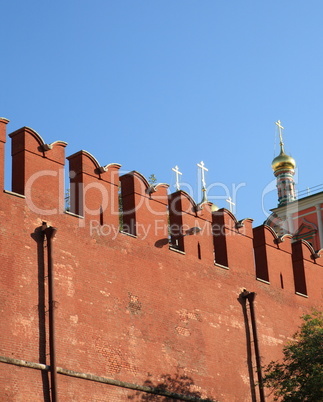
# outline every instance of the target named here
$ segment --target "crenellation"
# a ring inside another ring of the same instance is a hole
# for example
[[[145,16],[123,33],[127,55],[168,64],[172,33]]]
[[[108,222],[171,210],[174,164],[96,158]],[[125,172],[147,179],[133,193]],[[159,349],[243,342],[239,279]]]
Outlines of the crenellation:
[[[45,147],[46,144],[37,132],[27,127],[24,127],[8,135],[12,140],[12,191],[26,196],[26,202],[30,208],[45,216],[60,213],[64,211],[64,177],[65,151],[66,143],[61,141],[54,142],[51,147]]]
[[[6,133],[6,129],[7,125],[9,122],[9,120],[4,118],[0,118],[0,190],[1,192],[4,188],[5,167],[5,153]]]
[[[192,256],[206,262],[209,261],[211,265],[214,261],[214,252],[212,234],[212,213],[211,209],[212,203],[205,202],[199,209],[195,201],[184,191],[180,190],[169,195],[169,213],[171,242],[172,246],[180,250],[185,252],[188,256]]]
[[[10,396],[15,397],[23,392],[26,401],[50,399],[50,387],[46,388],[46,372],[51,370],[51,357],[49,347],[50,325],[55,326],[57,344],[58,388],[60,399],[80,397],[123,401],[136,398],[140,389],[144,400],[144,384],[153,385],[158,395],[160,381],[163,377],[170,379],[167,389],[182,378],[190,377],[190,390],[200,390],[211,401],[251,400],[256,375],[250,311],[241,299],[241,292],[257,294],[255,305],[257,314],[254,323],[257,327],[261,360],[265,364],[280,357],[282,344],[295,330],[302,314],[314,307],[321,308],[323,295],[323,260],[320,253],[307,242],[287,233],[279,237],[272,227],[264,225],[253,228],[251,219],[237,220],[234,214],[207,201],[206,192],[198,205],[187,192],[179,190],[169,195],[169,185],[162,183],[151,185],[143,175],[134,171],[119,176],[120,165],[113,162],[102,167],[92,153],[82,150],[68,157],[70,178],[69,207],[66,212],[64,202],[65,142],[58,141],[48,144],[32,129],[24,127],[11,134],[13,169],[13,190],[0,192],[0,247],[1,267],[0,302],[3,315],[0,348],[0,370]],[[6,119],[0,119],[0,166],[4,164],[4,154]],[[51,245],[42,235],[45,224],[58,229]],[[50,268],[54,277],[55,299],[49,301],[48,278]],[[49,324],[47,312],[54,302],[56,322]],[[109,384],[82,381],[91,378],[108,378]],[[41,391],[28,394],[30,383]],[[43,371],[43,376],[34,377],[35,367]],[[75,372],[81,374],[78,378],[64,375]],[[0,169],[0,179],[3,186],[4,169]],[[232,367],[238,367],[238,374],[232,372]],[[21,362],[29,363],[28,371]]]
[[[323,278],[322,274],[323,266],[321,258],[316,258],[316,254],[312,246],[306,240],[298,240],[292,244],[292,252],[295,288],[296,292],[308,296],[316,301],[318,305],[322,304],[323,288]]]
[[[305,248],[306,246],[301,239],[300,241],[296,242],[292,245],[293,249],[293,265],[295,284],[295,289],[296,293],[299,293],[304,295],[308,295],[307,288],[305,270],[304,252],[308,254]]]
[[[248,219],[238,222],[234,215],[226,209],[221,209],[213,213],[213,228],[214,236],[215,258],[215,262],[221,265],[230,267],[234,269],[234,271],[241,271],[253,275],[255,274],[253,248],[252,220]]]
[[[291,236],[286,236],[285,234],[283,241],[278,241],[278,237],[274,231],[268,225],[261,225],[261,226],[254,228],[254,247],[256,270],[256,277],[268,282],[276,288],[280,288],[293,293],[295,292],[292,259],[292,249]]]
[[[99,165],[98,161],[87,151],[82,150],[66,158],[69,162],[70,192],[70,211],[75,214],[85,217],[84,225],[90,221],[92,226],[94,222],[101,226],[108,225],[115,229],[119,227],[119,203],[118,196],[119,174],[120,164],[115,163],[107,165],[103,167]],[[110,230],[111,234],[116,230]]]
[[[134,171],[119,177],[120,164],[114,163],[101,166],[94,156],[86,151],[82,150],[68,157],[70,176],[70,214],[82,218],[77,224],[81,227],[90,227],[89,234],[93,233],[98,227],[113,226],[113,230],[101,229],[102,233],[112,233],[114,239],[120,230],[157,245],[170,242],[170,246],[190,256],[249,274],[278,288],[307,294],[305,265],[317,263],[312,257],[315,251],[306,254],[301,246],[293,245],[293,254],[291,236],[278,237],[272,228],[265,225],[253,229],[251,218],[238,221],[230,211],[223,209],[213,212],[212,203],[206,202],[199,206],[186,192],[180,190],[168,195],[168,185],[164,183],[151,186],[145,177],[138,172]],[[13,176],[12,193],[26,197],[26,205],[42,216],[51,215],[64,212],[62,205],[65,152],[66,143],[58,140],[48,145],[37,132],[28,127],[24,127],[8,135],[12,141]],[[7,119],[0,118],[0,144],[4,147]],[[122,199],[122,210],[119,208]]]
[[[167,192],[168,184],[161,184],[157,185],[152,188],[144,176],[138,172],[133,171],[120,177],[121,188],[122,216],[122,227],[124,232],[138,236],[139,239],[154,243],[168,238],[168,196]]]
[[[183,226],[182,201],[183,196],[186,196],[186,193],[181,190],[176,192],[169,195],[169,212],[170,234],[170,241],[171,247],[183,252],[185,251],[183,234],[182,230]]]
[[[7,124],[11,121],[3,117],[0,117],[0,142],[6,142],[6,132]]]

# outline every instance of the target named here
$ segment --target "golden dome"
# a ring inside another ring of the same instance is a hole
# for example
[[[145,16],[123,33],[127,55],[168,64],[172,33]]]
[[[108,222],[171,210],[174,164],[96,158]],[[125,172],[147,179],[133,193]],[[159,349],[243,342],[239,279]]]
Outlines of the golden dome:
[[[215,212],[219,210],[219,207],[215,204],[212,203],[211,210],[211,212]]]
[[[281,169],[287,169],[292,170],[290,169],[295,169],[296,165],[294,158],[285,154],[283,146],[281,144],[281,151],[279,155],[273,159],[272,164],[272,168],[274,172]]]

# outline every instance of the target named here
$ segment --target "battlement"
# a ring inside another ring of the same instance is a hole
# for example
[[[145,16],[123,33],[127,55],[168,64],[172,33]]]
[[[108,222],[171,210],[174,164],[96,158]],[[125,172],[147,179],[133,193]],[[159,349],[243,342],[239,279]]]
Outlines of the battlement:
[[[239,220],[227,209],[218,209],[204,197],[198,205],[187,192],[179,190],[171,194],[166,183],[151,185],[144,176],[135,170],[121,175],[119,163],[100,164],[94,156],[83,150],[67,157],[69,166],[65,168],[66,142],[58,141],[48,144],[32,128],[24,127],[10,134],[12,154],[12,192],[4,189],[4,161],[7,119],[0,119],[0,252],[1,268],[0,301],[3,318],[1,330],[0,355],[0,384],[8,400],[23,399],[29,401],[55,399],[56,388],[61,400],[108,400],[114,401],[147,400],[150,394],[157,394],[157,398],[177,395],[179,400],[210,401],[259,401],[256,388],[257,361],[266,364],[281,357],[282,344],[295,332],[301,315],[322,306],[323,264],[320,253],[304,240],[294,241],[291,235],[278,236],[273,229],[265,225],[253,228],[252,218]],[[256,295],[257,318],[251,315],[250,299],[246,300],[245,294]],[[65,201],[65,169],[69,171],[69,195],[67,205]],[[259,348],[253,330],[257,327]]]
[[[100,237],[101,242],[122,239],[127,234],[146,244],[171,254],[175,251],[208,265],[231,270],[232,274],[253,276],[255,280],[259,280],[284,291],[320,299],[322,286],[321,272],[323,261],[320,257],[320,251],[316,251],[305,241],[292,242],[290,235],[279,238],[273,230],[265,225],[252,229],[252,219],[238,221],[230,211],[223,209],[212,211],[212,203],[206,201],[198,205],[184,190],[168,194],[168,185],[163,183],[151,186],[143,175],[134,171],[119,177],[120,164],[112,163],[102,166],[93,155],[83,150],[68,156],[70,184],[69,197],[69,211],[65,207],[65,191],[64,178],[66,142],[56,141],[48,145],[37,132],[30,128],[24,127],[10,134],[12,155],[12,192],[25,197],[23,201],[19,199],[19,207],[43,221],[51,221],[54,225],[62,214],[74,224],[74,230],[81,229],[89,239]],[[4,153],[7,119],[1,118],[0,123],[0,155],[1,159],[0,180],[2,203],[18,203],[14,196],[4,191]]]

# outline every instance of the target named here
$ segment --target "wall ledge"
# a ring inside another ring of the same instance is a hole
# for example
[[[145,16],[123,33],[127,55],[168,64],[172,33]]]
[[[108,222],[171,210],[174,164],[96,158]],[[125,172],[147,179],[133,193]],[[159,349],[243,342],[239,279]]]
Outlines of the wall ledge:
[[[24,199],[26,198],[25,195],[24,195],[14,192],[7,190],[3,190],[4,193],[15,196],[20,198],[24,198]]]
[[[256,278],[257,281],[270,285],[270,282],[262,279],[260,278]]]
[[[130,233],[122,231],[119,232],[119,233],[133,238],[137,238],[137,235],[134,235]]]
[[[308,295],[303,294],[299,292],[295,292],[296,295],[306,298],[308,298]]]
[[[229,267],[227,266],[222,265],[215,262],[214,261],[214,265],[220,268],[224,269],[229,270]]]
[[[68,215],[82,219],[84,219],[84,216],[79,215],[66,210],[63,212]]]
[[[171,246],[169,246],[169,250],[180,254],[184,255],[187,254],[183,251]]]

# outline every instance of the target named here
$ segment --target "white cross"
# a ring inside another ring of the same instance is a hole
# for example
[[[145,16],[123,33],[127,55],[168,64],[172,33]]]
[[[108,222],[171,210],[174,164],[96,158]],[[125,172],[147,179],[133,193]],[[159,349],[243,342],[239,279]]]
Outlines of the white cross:
[[[274,123],[277,125],[279,132],[280,140],[280,144],[283,145],[282,130],[285,128],[281,125],[281,121],[279,119],[278,121]]]
[[[204,163],[202,160],[199,165],[198,163],[197,165],[201,170],[201,175],[202,185],[205,190],[206,185],[205,178],[205,171],[209,171],[208,170],[204,165]]]
[[[230,196],[227,200],[226,198],[226,202],[230,203],[229,204],[229,208],[230,212],[234,212],[232,210],[233,208],[232,207],[236,205],[232,200]]]
[[[179,170],[178,166],[176,164],[175,168],[172,168],[172,169],[176,174],[176,188],[178,192],[180,190],[179,175],[183,175],[182,174]]]

